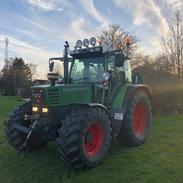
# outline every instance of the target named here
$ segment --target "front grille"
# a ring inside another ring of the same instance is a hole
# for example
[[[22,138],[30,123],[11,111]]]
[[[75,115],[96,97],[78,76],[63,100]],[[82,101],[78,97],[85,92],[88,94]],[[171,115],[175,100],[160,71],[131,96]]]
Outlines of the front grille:
[[[55,105],[59,104],[59,98],[60,100],[59,93],[59,88],[55,88],[53,89],[49,89],[48,92],[48,100],[50,104],[51,105]]]
[[[40,88],[32,88],[31,91],[32,92],[31,95],[31,99],[32,105],[45,105],[46,102],[45,97],[44,89]],[[40,98],[38,98],[39,95]]]

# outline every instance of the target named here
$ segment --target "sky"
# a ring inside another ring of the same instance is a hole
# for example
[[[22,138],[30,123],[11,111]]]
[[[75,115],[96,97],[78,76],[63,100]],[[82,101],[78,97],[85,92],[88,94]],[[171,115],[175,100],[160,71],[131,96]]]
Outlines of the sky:
[[[76,40],[81,39],[88,38],[99,35],[102,30],[105,29],[108,24],[118,24],[126,31],[137,36],[139,46],[143,52],[153,55],[161,51],[160,41],[160,37],[168,33],[168,27],[169,11],[182,7],[182,0],[0,0],[0,70],[4,63],[4,50],[5,44],[4,39],[9,37],[9,57],[22,57],[27,63],[32,62],[37,64],[37,78],[45,78],[48,66],[48,58],[53,57],[62,56],[64,43],[67,39],[71,46],[71,50],[75,44]]]

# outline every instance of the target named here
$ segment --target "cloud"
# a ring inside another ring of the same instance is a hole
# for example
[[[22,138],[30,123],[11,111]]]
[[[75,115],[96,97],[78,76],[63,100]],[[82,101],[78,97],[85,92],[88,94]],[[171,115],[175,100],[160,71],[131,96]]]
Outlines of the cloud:
[[[150,38],[145,40],[140,43],[141,47],[140,45],[140,50],[145,53],[152,54],[150,55],[155,55],[161,52],[162,49],[160,41],[158,38],[159,37],[154,36]]]
[[[27,0],[26,2],[30,6],[38,7],[39,8],[44,9],[44,11],[52,11],[56,10],[60,8],[64,9],[64,14],[59,14],[60,22],[56,21],[56,19],[50,17],[46,14],[39,14],[39,16],[33,16],[28,19],[24,22],[30,26],[32,26],[32,32],[36,34],[31,35],[31,31],[27,30],[19,31],[23,34],[28,34],[33,37],[39,36],[42,37],[52,38],[52,40],[62,41],[66,40],[75,42],[76,39],[86,38],[92,36],[96,35],[96,33],[100,31],[102,27],[106,26],[108,24],[108,20],[101,14],[99,12],[96,8],[94,4],[93,0],[79,0],[76,6],[71,1],[65,0]],[[65,24],[62,27],[62,21]],[[63,20],[67,18],[67,22]],[[51,41],[51,38],[46,40]]]
[[[29,6],[46,13],[47,12],[63,12],[68,15],[68,16],[73,17],[78,14],[77,8],[76,8],[74,3],[70,3],[72,2],[68,0],[18,0],[24,4],[28,4]]]
[[[166,20],[165,17],[162,16],[160,7],[156,5],[154,1],[152,0],[147,0],[149,1],[143,0],[127,0],[129,1],[123,0],[114,0],[114,1],[118,7],[121,7],[130,13],[132,13],[131,14],[133,18],[133,23],[138,26],[141,26],[145,24],[149,25],[153,29],[157,30],[159,34],[166,34],[168,31],[168,25]]]
[[[183,3],[182,0],[166,0],[167,3],[171,5],[174,10],[179,9],[180,11],[183,7]]]
[[[53,6],[50,5],[50,9],[58,8],[61,6],[67,9],[68,9],[67,13],[63,15],[59,15],[61,19],[59,23],[56,19],[55,19],[48,16],[44,14],[42,14],[38,16],[33,16],[29,19],[24,20],[25,23],[31,27],[32,27],[32,32],[36,33],[32,35],[30,31],[28,30],[19,31],[23,34],[29,34],[29,36],[35,37],[37,36],[51,38],[46,40],[48,40],[48,41],[52,39],[53,40],[57,40],[57,42],[64,41],[64,40],[73,41],[82,37],[86,37],[88,33],[93,35],[96,31],[96,26],[92,25],[90,19],[83,14],[83,11],[80,11],[80,7],[76,7],[74,8],[73,4],[68,1],[62,0],[63,1],[57,0],[30,0],[36,2],[34,6],[40,6],[40,3],[45,2],[45,1],[50,2],[57,5]],[[93,4],[93,9],[97,12],[94,7],[94,5]],[[63,20],[65,19],[69,20],[66,22]],[[64,26],[61,24],[64,23]]]
[[[45,0],[29,0],[26,2],[34,7],[36,7],[43,11],[47,12],[52,11],[63,11],[63,8],[58,6],[60,5],[56,3],[58,2],[55,1]]]
[[[76,19],[71,21],[70,25],[69,26],[69,30],[67,34],[65,35],[65,39],[66,38],[70,41],[76,41],[74,40],[79,39],[90,38],[91,36],[95,36],[97,34],[98,30],[97,28],[88,22],[83,18],[78,18]]]
[[[94,4],[93,0],[79,0],[80,4],[81,3],[83,10],[84,8],[85,13],[89,14],[89,15],[99,22],[103,24],[107,24],[108,22],[108,20],[101,14],[99,12],[96,8]]]
[[[17,28],[14,29],[21,34],[31,38],[34,39],[38,39],[38,36],[34,33],[28,30],[24,30],[19,28],[15,29]]]
[[[73,10],[68,13],[71,13],[75,12],[75,14],[76,16],[78,12],[78,8],[73,5],[73,4],[66,0],[27,0],[27,3],[32,6],[46,12],[53,11],[62,11],[66,10],[64,9]],[[96,8],[94,4],[93,0],[81,0],[77,1],[80,5],[78,6],[81,8],[85,11],[85,13],[99,22],[103,24],[107,24],[108,22],[106,18],[102,15],[100,13]],[[81,13],[80,11],[79,13]]]

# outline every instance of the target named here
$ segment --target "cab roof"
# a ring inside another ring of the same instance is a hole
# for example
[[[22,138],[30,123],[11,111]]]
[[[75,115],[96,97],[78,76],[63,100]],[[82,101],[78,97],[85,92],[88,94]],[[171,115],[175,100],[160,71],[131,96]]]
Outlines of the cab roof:
[[[103,53],[103,50],[101,46],[97,46],[99,47],[90,47],[81,49],[77,49],[73,50],[70,52],[70,56],[72,56],[72,57],[80,59],[85,58],[91,58],[102,57],[106,54]]]

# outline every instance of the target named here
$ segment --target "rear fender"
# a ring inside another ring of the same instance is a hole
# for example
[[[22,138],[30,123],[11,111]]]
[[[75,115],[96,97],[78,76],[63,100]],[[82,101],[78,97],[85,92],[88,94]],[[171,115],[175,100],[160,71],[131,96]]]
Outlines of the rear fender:
[[[139,84],[135,85],[130,85],[126,92],[124,100],[122,106],[121,106],[124,112],[126,111],[128,104],[129,99],[130,101],[131,96],[132,96],[138,91],[144,91],[146,93],[150,100],[152,100],[151,90],[150,89],[148,85],[142,84]]]

